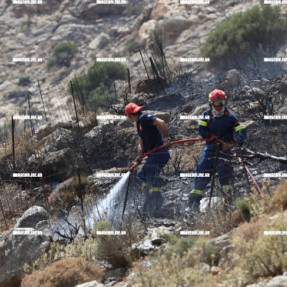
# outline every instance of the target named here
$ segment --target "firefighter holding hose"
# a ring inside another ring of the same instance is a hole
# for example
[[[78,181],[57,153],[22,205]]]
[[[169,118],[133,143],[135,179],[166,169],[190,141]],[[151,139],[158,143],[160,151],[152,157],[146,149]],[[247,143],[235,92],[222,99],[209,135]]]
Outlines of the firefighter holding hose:
[[[150,154],[141,169],[137,172],[137,176],[140,180],[142,182],[141,189],[144,193],[145,197],[144,204],[144,215],[160,216],[160,210],[163,203],[163,197],[160,188],[160,180],[159,176],[162,169],[169,160],[170,156],[168,148],[170,144],[168,137],[168,132],[166,123],[162,120],[152,115],[140,111],[144,107],[139,106],[134,103],[129,103],[125,108],[125,113],[131,122],[136,122],[137,130],[139,136],[138,145],[138,156],[137,161],[139,161],[139,157],[145,153],[164,144],[166,147]]]
[[[198,164],[197,163],[196,173],[200,173],[209,174],[209,177],[195,177],[194,186],[189,195],[189,206],[194,213],[199,212],[200,202],[204,194],[204,189],[210,181],[212,172],[215,166],[215,159],[216,161],[216,168],[221,186],[227,202],[231,202],[232,196],[231,175],[231,168],[228,161],[230,150],[234,143],[234,142],[240,146],[242,145],[246,137],[246,129],[244,125],[240,124],[236,116],[226,108],[227,98],[223,90],[214,89],[209,95],[209,101],[211,108],[205,111],[202,115],[203,117],[198,121],[200,135],[204,138],[210,138],[213,140],[207,141],[200,160]],[[224,144],[218,142],[219,139],[225,142]],[[216,155],[217,153],[218,157],[216,160]]]

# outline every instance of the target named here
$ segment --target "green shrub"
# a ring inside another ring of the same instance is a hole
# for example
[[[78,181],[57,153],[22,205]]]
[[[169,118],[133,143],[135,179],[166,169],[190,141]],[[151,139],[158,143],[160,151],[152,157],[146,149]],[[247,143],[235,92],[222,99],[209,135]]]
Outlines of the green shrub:
[[[69,67],[71,62],[78,50],[76,45],[70,42],[65,42],[58,44],[53,50],[53,57],[49,60],[48,61],[46,65],[47,69],[50,71],[59,67]]]
[[[29,77],[23,77],[19,79],[18,85],[23,86],[27,86],[31,84],[31,81]]]
[[[90,69],[89,67],[88,73],[78,78],[74,78],[72,82],[75,93],[78,98],[82,99],[83,103],[89,110],[93,110],[101,106],[104,107],[109,107],[111,104],[116,103],[117,99],[115,98],[114,91],[112,87],[115,80],[122,80],[126,79],[126,69],[124,65],[120,63],[102,62],[96,62]],[[69,89],[71,92],[71,88],[69,84]]]
[[[72,59],[74,57],[78,50],[76,45],[72,43],[68,42],[64,42],[59,44],[54,48],[53,53],[53,55],[57,64],[56,65],[69,67]]]
[[[96,232],[99,231],[104,231],[111,230],[111,223],[109,221],[103,220],[101,220],[97,222],[94,228],[94,233],[96,236]]]
[[[132,245],[139,240],[139,233],[137,229],[134,225],[126,224],[119,229],[127,231],[125,235],[100,235],[96,236],[97,244],[98,242],[97,257],[100,260],[105,261],[112,265],[115,268],[120,268],[130,266],[134,259],[139,258],[139,254],[135,251],[132,250]],[[94,231],[95,236],[97,231],[112,230],[111,226],[109,221],[103,220],[97,222]]]
[[[129,40],[127,44],[127,48],[126,48],[129,53],[132,53],[133,52],[140,47],[140,43],[136,40],[132,38],[132,39]]]
[[[173,237],[171,241],[170,240],[170,244],[167,248],[165,252],[166,257],[169,259],[171,258],[174,253],[180,256],[184,256],[183,255],[189,248],[193,246],[196,240],[196,238],[194,237],[186,237],[175,240]]]
[[[263,51],[272,55],[276,54],[276,51],[286,42],[287,26],[287,20],[280,17],[280,8],[267,5],[263,5],[261,9],[257,6],[243,13],[239,13],[232,16],[232,18],[223,22],[217,27],[215,31],[211,32],[203,46],[201,53],[203,57],[207,57],[210,58],[210,67],[227,68],[233,65],[238,57],[243,55],[243,59],[248,60],[248,55],[252,55],[258,54],[259,48],[262,47]]]
[[[58,67],[56,63],[54,58],[52,58],[48,60],[46,64],[46,66],[47,70],[51,72],[51,71],[55,71],[57,68]]]
[[[250,210],[250,208],[247,201],[242,199],[238,199],[240,198],[236,199],[234,203],[235,207],[239,209],[244,220],[249,222],[251,217]]]

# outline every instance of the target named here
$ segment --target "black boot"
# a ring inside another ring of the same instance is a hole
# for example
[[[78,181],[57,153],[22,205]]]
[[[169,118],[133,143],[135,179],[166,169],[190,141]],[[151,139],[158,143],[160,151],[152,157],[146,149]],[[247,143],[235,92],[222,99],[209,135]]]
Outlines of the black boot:
[[[162,192],[155,191],[153,192],[152,193],[150,199],[151,210],[150,211],[150,216],[156,217],[161,217],[162,215],[162,210],[161,210],[163,203],[163,197],[161,193]]]
[[[197,194],[190,193],[188,199],[189,206],[191,211],[195,213],[199,213],[200,211],[200,201],[202,198],[202,196]]]

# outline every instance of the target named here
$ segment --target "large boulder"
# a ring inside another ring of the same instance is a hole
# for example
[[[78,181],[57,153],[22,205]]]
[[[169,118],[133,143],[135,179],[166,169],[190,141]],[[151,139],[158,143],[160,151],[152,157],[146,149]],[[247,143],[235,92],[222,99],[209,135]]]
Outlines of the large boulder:
[[[282,287],[287,286],[287,276],[277,276],[273,278],[268,282],[269,283],[265,286],[268,287]]]
[[[156,20],[151,20],[144,23],[141,26],[139,30],[139,36],[140,42],[146,41],[148,39],[153,35],[155,27],[156,27]]]
[[[169,123],[170,119],[170,114],[166,112],[157,111],[145,110],[144,111],[144,112],[148,113],[165,121],[165,123]]]
[[[114,167],[122,167],[126,166],[132,162],[136,157],[136,151],[137,153],[136,145],[138,137],[137,132],[135,127],[124,128],[120,127],[120,123],[116,125],[110,124],[96,127],[85,135],[82,143],[82,147],[86,155],[91,161],[95,162],[94,168],[107,169]]]
[[[154,100],[148,102],[145,107],[147,109],[154,110],[169,111],[172,109],[185,104],[186,102],[186,100],[182,95],[178,94],[171,94],[160,97],[159,97]]]
[[[167,87],[167,82],[165,79],[161,78],[157,79],[148,79],[140,80],[137,84],[136,89],[136,93],[142,93],[140,92],[147,93],[157,93],[159,92],[166,87]]]
[[[50,219],[48,214],[44,208],[39,206],[33,206],[24,212],[24,213],[18,221],[17,219],[17,222],[15,226],[15,228],[20,228],[25,227],[36,228],[37,224],[42,221]]]
[[[155,30],[163,37],[163,41],[166,43],[170,43],[171,44],[173,40],[175,40],[183,31],[187,29],[192,25],[192,21],[184,17],[179,15],[180,16],[177,16],[166,18],[157,22],[156,25]]]
[[[80,183],[78,177],[73,177],[68,179],[57,186],[48,197],[49,210],[50,214],[52,212],[56,212],[62,209],[67,210],[69,210],[72,206],[77,204],[77,200],[82,192],[82,194],[86,194],[86,190],[87,182],[86,177],[81,175],[80,178]]]
[[[55,131],[57,128],[72,129],[73,125],[73,123],[71,122],[59,122],[54,125],[50,125],[52,124],[50,123],[46,125],[41,126],[37,129],[35,134],[37,139],[39,141],[45,137],[46,137]]]
[[[37,171],[42,173],[44,177],[49,177],[51,180],[62,181],[74,175],[77,171],[79,166],[81,172],[88,173],[88,167],[84,160],[82,156],[80,156],[74,149],[66,148],[61,150],[44,154],[40,160],[41,164]],[[38,159],[33,159],[31,164],[37,164]]]
[[[72,132],[71,131],[64,128],[58,127],[55,131],[40,140],[39,143],[42,148],[42,152],[46,153],[47,152],[55,151],[60,150],[64,148],[71,147],[75,144],[73,138]]]
[[[34,206],[27,210],[17,222],[16,226],[0,235],[0,287],[20,286],[20,282],[24,271],[24,264],[26,263],[30,264],[35,261],[50,244],[52,239],[50,235],[42,232],[37,233],[35,227],[40,223],[44,221],[48,218],[47,212],[42,208],[38,206]],[[24,231],[34,232],[34,234],[27,235],[29,234],[18,235],[20,228],[29,228]]]
[[[219,88],[223,89],[221,90],[229,91],[237,88],[244,85],[245,83],[245,81],[243,77],[236,69],[231,69],[233,70],[230,70],[224,75],[224,79]]]
[[[72,15],[78,18],[84,19],[87,21],[93,21],[96,19],[105,17],[109,17],[118,15],[122,15],[122,12],[126,9],[126,5],[112,5],[98,4],[94,2],[96,1],[86,0],[75,0],[74,3],[73,7],[69,8]]]

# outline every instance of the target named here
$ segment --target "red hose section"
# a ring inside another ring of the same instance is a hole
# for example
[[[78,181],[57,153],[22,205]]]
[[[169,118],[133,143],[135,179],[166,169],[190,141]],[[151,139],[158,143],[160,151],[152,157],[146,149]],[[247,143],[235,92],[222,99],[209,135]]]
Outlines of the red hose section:
[[[242,161],[243,166],[249,175],[255,186],[259,193],[260,194],[262,195],[262,191],[259,186],[254,177],[251,173],[247,166],[246,165],[241,157],[238,157],[238,159],[241,163]],[[223,143],[221,144],[225,144],[226,143],[222,140],[218,138],[218,140],[217,138],[218,142]]]
[[[210,138],[195,138],[191,139],[187,139],[175,141],[170,143],[170,145],[174,145],[176,144],[188,142],[205,141],[209,141],[212,139]],[[148,152],[137,158],[137,162],[138,160],[139,162],[144,158],[152,153],[161,149],[165,147],[166,147],[166,145],[162,145],[158,147],[154,149],[153,149]],[[130,171],[133,171],[137,165],[138,163],[137,164],[133,164],[130,169]]]
[[[171,142],[170,145],[173,145],[187,142],[206,141],[211,141],[214,137],[214,135],[212,135],[211,138],[201,138],[185,139]],[[238,160],[242,162],[243,166],[249,175],[260,195],[261,193],[262,195],[262,191],[259,186],[255,179],[241,157],[238,157]],[[142,159],[154,152],[166,147],[165,145],[162,145],[144,154],[137,159],[139,162],[131,166],[130,171],[132,172]],[[223,144],[225,144],[226,143],[222,140],[218,138],[217,137],[217,141]]]

